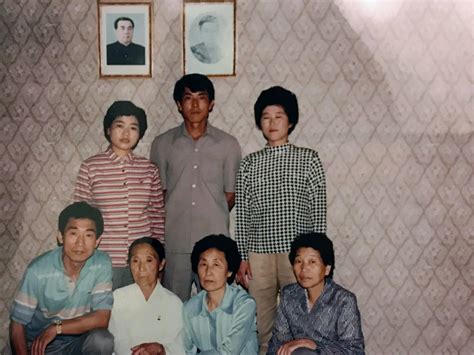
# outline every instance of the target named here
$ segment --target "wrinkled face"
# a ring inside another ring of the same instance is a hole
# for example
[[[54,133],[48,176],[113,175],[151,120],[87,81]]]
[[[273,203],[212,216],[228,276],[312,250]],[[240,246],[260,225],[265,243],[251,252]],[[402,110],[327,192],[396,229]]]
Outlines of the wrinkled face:
[[[85,263],[89,257],[93,255],[95,248],[99,245],[100,239],[97,238],[95,221],[88,219],[80,219],[70,218],[67,223],[65,229],[64,234],[60,235],[60,241],[63,245],[63,260],[65,264],[67,263],[80,264]]]
[[[158,279],[159,271],[161,271],[164,266],[164,260],[161,262],[156,252],[151,245],[144,243],[134,246],[131,252],[130,263],[130,267],[131,271],[134,281],[138,284],[153,284]]]
[[[113,121],[111,126],[108,130],[112,148],[118,156],[123,156],[131,152],[132,148],[138,143],[139,137],[139,124],[137,118],[134,116],[119,116]]]
[[[324,286],[324,282],[325,276],[329,275],[331,269],[330,265],[325,266],[318,250],[308,247],[303,247],[298,249],[296,255],[293,266],[293,270],[298,283],[304,288],[308,289],[322,287]]]
[[[209,292],[225,289],[227,280],[232,274],[228,269],[228,265],[225,257],[225,253],[215,248],[209,248],[200,255],[198,266],[198,274],[200,283],[203,289]]]
[[[218,40],[219,30],[219,25],[215,22],[209,21],[211,22],[205,22],[201,25],[200,30],[201,28],[201,36],[203,41],[206,45],[211,47],[216,45]]]
[[[134,28],[131,22],[127,20],[120,20],[122,21],[118,21],[117,25],[116,34],[117,39],[120,43],[124,45],[128,45],[132,42],[134,30]]]
[[[206,91],[191,92],[191,89],[185,88],[183,96],[181,102],[177,102],[178,109],[183,116],[184,120],[190,123],[201,123],[207,120],[209,113],[213,110],[214,101],[209,101],[209,97]]]
[[[278,105],[270,105],[265,108],[262,113],[261,122],[260,120],[261,129],[267,141],[270,146],[277,146],[282,145],[288,142],[288,138],[289,130],[292,126],[289,122],[288,116],[282,106]]]

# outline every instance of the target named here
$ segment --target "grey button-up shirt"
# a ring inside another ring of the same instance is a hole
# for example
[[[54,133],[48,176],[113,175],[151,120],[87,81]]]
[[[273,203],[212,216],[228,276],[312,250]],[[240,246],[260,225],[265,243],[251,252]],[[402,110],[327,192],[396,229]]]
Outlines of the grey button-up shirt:
[[[222,234],[229,235],[229,212],[225,192],[234,192],[236,176],[241,158],[241,150],[238,141],[232,136],[223,131],[208,124],[206,133],[197,140],[193,140],[183,124],[166,132],[155,138],[152,144],[150,158],[159,168],[163,188],[166,192],[166,201],[165,205],[166,213],[165,236],[166,250],[175,253],[190,253],[195,242],[210,234]]]

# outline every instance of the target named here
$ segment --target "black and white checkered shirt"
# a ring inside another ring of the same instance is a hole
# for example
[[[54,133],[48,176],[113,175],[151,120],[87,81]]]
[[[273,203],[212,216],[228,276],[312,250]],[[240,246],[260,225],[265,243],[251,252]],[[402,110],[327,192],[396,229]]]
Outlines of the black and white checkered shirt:
[[[317,152],[311,149],[298,147],[290,144],[275,147],[267,146],[263,149],[249,155],[242,160],[237,178],[236,189],[236,240],[243,260],[248,260],[248,252],[263,253],[282,253],[289,252],[290,244],[298,234],[311,231],[326,232],[326,187],[324,171]]]

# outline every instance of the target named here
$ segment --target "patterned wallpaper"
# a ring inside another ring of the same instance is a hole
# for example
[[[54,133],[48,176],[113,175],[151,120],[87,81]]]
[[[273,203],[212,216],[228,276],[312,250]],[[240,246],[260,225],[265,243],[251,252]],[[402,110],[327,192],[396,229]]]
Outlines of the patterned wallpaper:
[[[237,77],[214,78],[217,94],[211,122],[238,137],[245,155],[263,146],[262,136],[253,125],[252,106],[261,90],[277,83],[297,92],[302,119],[290,138],[293,143],[319,150],[328,177],[328,231],[337,249],[335,279],[357,294],[362,316],[368,354],[395,354],[472,353],[474,346],[474,247],[473,26],[473,2],[468,0],[383,0],[237,0]],[[181,0],[155,0],[154,13],[153,79],[98,79],[97,8],[96,1],[36,0],[4,0],[0,2],[0,177],[0,348],[6,343],[8,322],[8,310],[25,267],[33,257],[54,246],[58,213],[72,198],[73,183],[81,161],[105,147],[101,127],[104,112],[114,99],[130,99],[147,109],[150,128],[137,149],[139,154],[147,155],[153,137],[181,121],[171,97],[174,82],[182,75],[181,52]]]

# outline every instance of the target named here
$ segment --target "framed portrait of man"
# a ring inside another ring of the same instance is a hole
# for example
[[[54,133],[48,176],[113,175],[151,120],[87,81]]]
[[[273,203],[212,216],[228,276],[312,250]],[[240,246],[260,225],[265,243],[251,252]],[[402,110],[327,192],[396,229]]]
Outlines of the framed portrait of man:
[[[98,3],[99,23],[99,71],[100,77],[151,77],[152,50],[151,29],[151,18],[152,14],[151,3]]]
[[[185,74],[198,72],[210,76],[235,76],[235,0],[229,0],[202,2],[195,0],[185,0],[183,4],[184,8],[183,33],[183,65]]]

